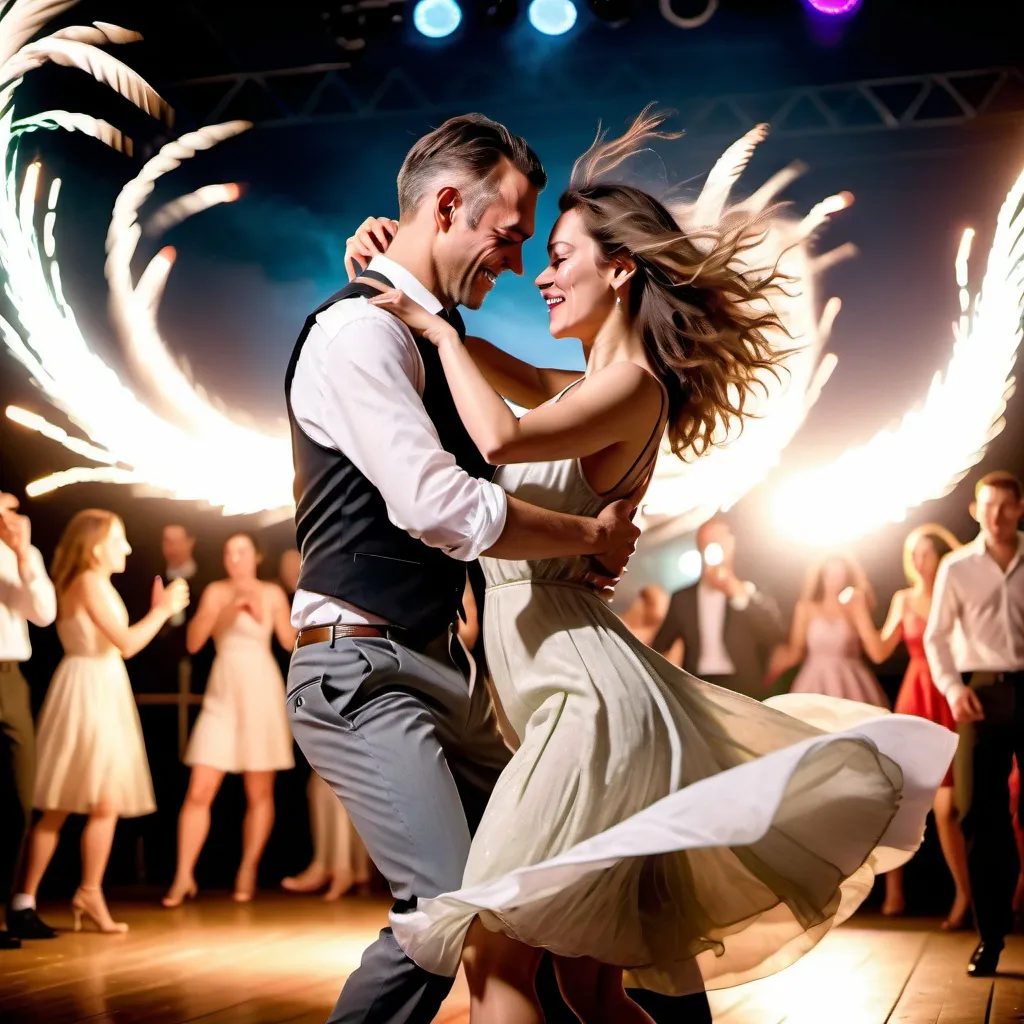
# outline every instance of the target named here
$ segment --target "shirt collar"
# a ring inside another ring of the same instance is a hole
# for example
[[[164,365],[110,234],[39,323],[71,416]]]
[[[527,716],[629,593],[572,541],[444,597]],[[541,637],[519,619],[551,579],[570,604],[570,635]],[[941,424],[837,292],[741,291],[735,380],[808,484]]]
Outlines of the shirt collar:
[[[191,560],[178,566],[173,567],[167,567],[165,575],[169,579],[173,579],[182,578],[187,580],[192,578],[197,573],[197,566],[195,560]]]
[[[402,291],[430,313],[439,315],[444,308],[441,302],[408,270],[393,260],[383,255],[376,255],[370,262],[367,269],[375,271],[387,277],[397,289]]]
[[[1018,531],[1017,536],[1017,552],[1007,568],[1005,575],[1008,576],[1018,569],[1024,557],[1024,532]],[[968,542],[964,546],[971,549],[975,556],[990,559],[982,533],[978,532],[974,539]]]

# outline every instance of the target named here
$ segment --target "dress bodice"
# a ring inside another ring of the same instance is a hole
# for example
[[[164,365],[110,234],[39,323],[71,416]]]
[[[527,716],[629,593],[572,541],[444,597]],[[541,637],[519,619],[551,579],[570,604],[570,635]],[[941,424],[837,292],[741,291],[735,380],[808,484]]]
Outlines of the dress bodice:
[[[497,471],[493,480],[509,494],[523,501],[552,511],[581,516],[595,517],[613,498],[597,495],[586,480],[578,459],[567,459],[553,462],[526,463],[502,466]],[[585,555],[530,561],[483,558],[481,562],[487,585],[532,580],[551,580],[569,582],[579,579],[588,567],[588,559]]]
[[[902,619],[903,639],[911,659],[926,661],[926,654],[924,646],[924,635],[927,623],[924,618],[912,611],[906,610]]]
[[[247,610],[243,610],[236,614],[228,626],[214,639],[217,652],[231,648],[246,647],[256,647],[269,650],[273,631],[273,617],[265,587],[261,585],[260,594],[262,605],[262,619],[258,620]]]
[[[75,657],[103,657],[118,653],[116,648],[107,637],[102,634],[84,608],[78,608],[70,615],[58,618],[56,625],[58,636],[66,656]],[[122,604],[119,610],[123,614],[119,616],[125,626],[129,623],[127,613]]]
[[[862,655],[862,647],[856,631],[845,615],[835,619],[821,615],[815,615],[809,622],[807,630],[807,652],[809,656],[860,659]]]

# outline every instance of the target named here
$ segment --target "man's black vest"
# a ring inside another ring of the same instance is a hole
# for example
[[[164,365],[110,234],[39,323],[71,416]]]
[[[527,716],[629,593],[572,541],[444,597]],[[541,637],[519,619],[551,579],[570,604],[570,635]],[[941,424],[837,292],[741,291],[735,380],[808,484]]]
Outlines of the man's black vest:
[[[372,286],[355,281],[331,297],[307,318],[287,366],[285,388],[293,454],[297,544],[302,556],[298,589],[335,597],[374,614],[392,624],[430,637],[439,634],[456,619],[465,585],[467,565],[415,539],[390,521],[384,497],[344,453],[322,446],[309,437],[298,424],[291,403],[291,386],[299,356],[317,316],[338,300],[378,294]],[[482,457],[459,418],[435,345],[420,338],[415,340],[425,368],[423,402],[444,449],[453,455],[458,465],[475,477],[490,478],[494,471]],[[391,287],[391,283],[374,271],[363,274]],[[458,312],[449,315],[454,327],[463,330]]]

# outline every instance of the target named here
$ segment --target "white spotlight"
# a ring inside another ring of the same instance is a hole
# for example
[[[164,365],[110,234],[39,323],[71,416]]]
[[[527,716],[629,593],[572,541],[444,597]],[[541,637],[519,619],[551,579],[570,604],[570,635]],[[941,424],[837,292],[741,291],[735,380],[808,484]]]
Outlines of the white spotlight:
[[[577,8],[570,0],[532,0],[528,9],[528,17],[530,22],[535,29],[543,34],[554,36],[566,33],[575,25],[577,18]]]
[[[447,37],[459,27],[462,19],[461,7],[453,0],[418,0],[413,11],[413,22],[416,29],[424,36],[435,39]]]

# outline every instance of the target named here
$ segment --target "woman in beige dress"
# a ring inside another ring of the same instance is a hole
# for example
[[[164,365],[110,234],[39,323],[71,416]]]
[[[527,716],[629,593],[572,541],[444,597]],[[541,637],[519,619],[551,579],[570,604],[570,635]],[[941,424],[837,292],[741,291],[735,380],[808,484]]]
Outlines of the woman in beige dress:
[[[211,806],[226,773],[242,773],[247,805],[243,828],[243,855],[235,880],[234,900],[247,903],[254,895],[259,862],[274,823],[274,773],[294,767],[292,740],[284,706],[284,681],[270,644],[273,635],[286,650],[296,641],[287,599],[280,585],[256,578],[261,556],[254,538],[241,532],[224,542],[224,563],[228,578],[211,583],[203,592],[197,612],[189,624],[186,641],[190,654],[199,651],[212,636],[217,650],[203,701],[184,759],[192,768],[189,787],[179,819],[178,860],[175,878],[162,904],[174,908],[198,892],[193,873],[209,831]]]
[[[146,646],[170,617],[188,606],[188,583],[177,579],[165,587],[158,577],[154,582],[151,611],[137,623],[129,625],[126,607],[111,582],[111,575],[123,572],[130,549],[121,519],[109,511],[92,509],[79,512],[67,526],[57,548],[52,573],[58,599],[57,628],[65,653],[52,679],[40,715],[38,730],[38,765],[34,804],[43,814],[30,833],[21,892],[34,899],[69,813],[88,815],[81,839],[82,876],[72,902],[75,930],[79,930],[84,916],[104,933],[126,932],[129,925],[112,920],[101,889],[118,817],[142,816],[156,809],[140,723],[124,661]]]

